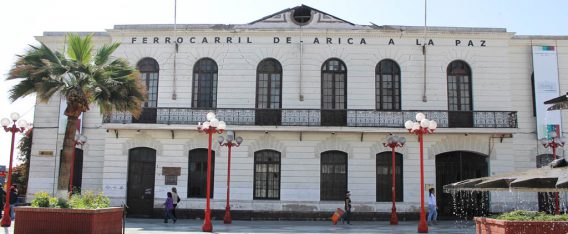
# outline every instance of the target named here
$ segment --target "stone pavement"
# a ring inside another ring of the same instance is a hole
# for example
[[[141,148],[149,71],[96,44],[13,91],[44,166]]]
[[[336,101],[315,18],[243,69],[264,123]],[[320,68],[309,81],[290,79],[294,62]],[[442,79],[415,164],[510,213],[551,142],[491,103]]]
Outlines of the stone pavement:
[[[358,233],[362,234],[367,233],[371,233],[376,234],[381,233],[417,233],[417,227],[418,221],[407,221],[401,222],[397,225],[390,225],[388,221],[353,221],[351,225],[343,224],[332,225],[331,221],[246,221],[236,220],[230,225],[223,224],[223,220],[213,220],[213,233]],[[126,221],[126,234],[150,234],[173,233],[177,234],[196,233],[201,233],[202,220],[184,219],[179,221],[175,224],[171,223],[165,223],[160,219],[136,219],[128,218]],[[475,225],[473,221],[439,221],[437,225],[429,226],[429,233],[436,234],[475,233]]]

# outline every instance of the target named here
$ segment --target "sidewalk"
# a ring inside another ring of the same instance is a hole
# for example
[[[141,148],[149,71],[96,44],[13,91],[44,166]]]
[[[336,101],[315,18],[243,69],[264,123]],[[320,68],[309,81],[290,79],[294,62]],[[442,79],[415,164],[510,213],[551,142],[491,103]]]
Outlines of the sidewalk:
[[[350,225],[343,224],[332,225],[331,221],[243,221],[237,220],[228,225],[224,224],[222,220],[213,220],[213,233],[371,233],[375,234],[380,233],[417,233],[417,229],[418,221],[409,221],[401,222],[397,225],[390,225],[388,221],[355,221]],[[177,224],[169,223],[163,223],[163,219],[136,219],[128,218],[126,221],[126,234],[149,234],[172,233],[180,234],[191,233],[201,233],[202,220],[178,220]],[[475,233],[475,225],[473,221],[439,221],[437,225],[429,226],[429,233],[442,233],[446,234],[465,233]]]

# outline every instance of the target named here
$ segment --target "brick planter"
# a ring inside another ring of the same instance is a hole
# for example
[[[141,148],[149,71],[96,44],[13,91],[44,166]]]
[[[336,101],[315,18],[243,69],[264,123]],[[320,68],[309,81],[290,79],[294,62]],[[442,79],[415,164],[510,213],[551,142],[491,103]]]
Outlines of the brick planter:
[[[547,234],[568,233],[568,221],[510,221],[500,220],[488,218],[475,217],[476,227],[476,233],[479,234]]]
[[[47,234],[67,234],[65,233],[73,234],[77,233],[88,234],[119,234],[122,232],[123,212],[123,208],[106,208],[93,210],[85,209],[71,209],[49,208],[15,207],[16,217],[14,230],[16,234],[34,234],[38,233]]]

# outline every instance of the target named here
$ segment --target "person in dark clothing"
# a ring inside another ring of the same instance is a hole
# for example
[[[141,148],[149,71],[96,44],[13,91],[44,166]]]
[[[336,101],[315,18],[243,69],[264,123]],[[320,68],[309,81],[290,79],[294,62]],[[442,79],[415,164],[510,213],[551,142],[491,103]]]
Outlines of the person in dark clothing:
[[[14,207],[17,201],[17,195],[18,197],[17,188],[14,186],[13,185],[10,189],[10,216],[12,221],[15,220],[15,216]]]
[[[6,193],[3,188],[4,187],[0,186],[0,203],[1,207],[0,209],[4,210],[3,209],[5,204],[6,197]],[[2,213],[0,211],[0,218],[2,217]]]
[[[346,220],[347,222],[347,224],[352,225],[350,224],[351,216],[351,210],[352,206],[351,205],[350,193],[348,190],[345,195],[345,212],[342,218],[342,222],[343,224]]]

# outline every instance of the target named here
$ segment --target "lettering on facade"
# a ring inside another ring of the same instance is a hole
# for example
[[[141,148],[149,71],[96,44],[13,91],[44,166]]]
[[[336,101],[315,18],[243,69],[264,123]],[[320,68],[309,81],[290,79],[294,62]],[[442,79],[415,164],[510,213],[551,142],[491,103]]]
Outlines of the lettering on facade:
[[[250,37],[199,37],[192,36],[188,37],[131,37],[131,44],[170,44],[174,43],[181,44],[185,43],[192,44],[253,44],[255,40]],[[320,44],[327,45],[340,45],[344,44],[353,45],[367,45],[367,39],[350,37],[345,38],[339,37],[315,37],[311,38],[305,38],[307,42],[316,45]],[[456,46],[479,47],[487,47],[487,40],[469,40],[455,39],[453,45]],[[441,45],[444,46],[452,45],[447,42],[443,42],[447,44],[437,44],[434,39],[421,39],[417,38],[415,41],[415,45],[422,46],[426,45],[431,46]],[[381,42],[378,44],[390,45],[399,45],[413,43],[407,39],[406,40],[390,38]],[[293,37],[276,37],[272,37],[272,44],[291,44],[296,42]],[[303,42],[305,41],[298,38],[297,42]],[[401,41],[404,43],[396,43]]]

